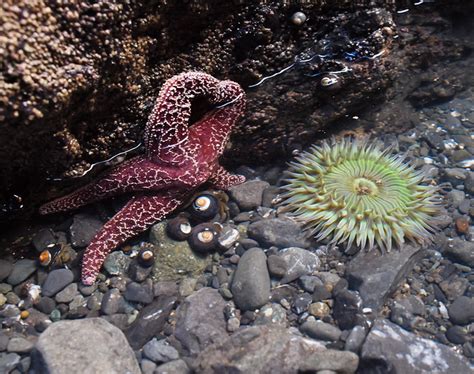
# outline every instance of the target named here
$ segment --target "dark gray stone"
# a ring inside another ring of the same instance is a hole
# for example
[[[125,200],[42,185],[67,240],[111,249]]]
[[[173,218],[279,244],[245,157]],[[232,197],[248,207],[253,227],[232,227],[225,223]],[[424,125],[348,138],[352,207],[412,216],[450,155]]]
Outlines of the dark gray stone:
[[[400,250],[395,249],[388,253],[383,254],[377,250],[359,252],[349,263],[346,274],[351,289],[358,290],[364,302],[364,306],[369,307],[377,311],[383,304],[387,296],[394,291],[399,283],[412,269],[415,263],[423,257],[425,251],[420,248],[414,247],[410,245],[405,245]]]
[[[150,304],[153,300],[153,290],[151,286],[134,282],[132,282],[127,285],[127,287],[123,297],[129,301],[135,302],[139,302],[145,304]]]
[[[38,373],[68,373],[72,374],[95,373],[120,373],[141,374],[134,352],[130,347],[123,333],[116,327],[101,318],[88,318],[83,320],[65,321],[60,321],[52,324],[46,331],[41,334],[32,357],[34,369]]]
[[[474,194],[474,172],[470,171],[466,173],[466,178],[464,182],[465,191],[470,192],[468,193]]]
[[[231,197],[238,205],[241,210],[246,210],[246,211],[254,209],[257,207],[262,205],[262,195],[264,190],[269,186],[268,182],[256,180],[253,180],[231,187],[228,191]]]
[[[474,242],[466,241],[459,238],[455,238],[454,240],[447,242],[444,248],[444,253],[446,256],[454,261],[464,264],[471,267],[474,267]]]
[[[474,321],[474,298],[465,296],[460,296],[448,307],[448,311],[450,319],[453,323],[460,325],[464,325]]]
[[[67,303],[71,302],[78,293],[78,290],[77,283],[71,283],[63,289],[63,290],[56,294],[55,299],[56,302],[61,303]]]
[[[170,362],[161,365],[156,368],[153,374],[191,374],[191,371],[188,366],[184,360],[179,359],[179,360],[170,361]]]
[[[22,337],[14,337],[9,340],[7,347],[7,352],[22,353],[27,353],[31,351],[34,345],[32,342]]]
[[[355,353],[359,353],[360,350],[365,339],[367,334],[367,330],[364,327],[360,326],[355,326],[351,331],[348,336],[345,342],[345,346],[344,349]]]
[[[317,255],[305,249],[296,247],[290,247],[281,250],[278,254],[286,263],[287,272],[281,280],[281,283],[288,283],[293,281],[297,279],[303,275],[310,275],[318,269],[320,265],[320,261]]]
[[[0,353],[0,373],[10,373],[12,369],[13,369],[19,364],[21,357],[21,356],[15,353]]]
[[[42,292],[44,296],[50,297],[55,295],[62,290],[71,283],[72,283],[74,276],[71,270],[67,269],[58,269],[50,272],[47,277],[42,287]]]
[[[323,284],[322,280],[319,278],[315,276],[309,275],[304,275],[300,277],[299,276],[298,282],[303,289],[307,292],[312,293],[314,292],[317,285],[322,286]]]
[[[312,302],[312,296],[305,292],[301,294],[294,298],[292,307],[293,311],[297,314],[301,314],[307,311],[309,306]]]
[[[264,189],[262,196],[262,206],[265,207],[274,207],[273,201],[277,196],[280,192],[280,188],[276,186],[270,186]]]
[[[9,337],[3,333],[1,331],[0,333],[0,352],[6,351],[9,340]]]
[[[35,234],[32,239],[32,243],[36,250],[40,252],[46,249],[50,246],[60,243],[66,243],[66,238],[64,233],[56,234],[52,229],[46,228],[42,229]]]
[[[156,363],[165,363],[179,358],[179,354],[177,350],[172,346],[168,344],[165,340],[158,340],[155,338],[144,345],[143,349],[143,353],[145,357],[151,360]]]
[[[176,302],[176,297],[163,295],[158,297],[155,301],[143,308],[138,315],[135,321],[125,330],[125,334],[132,348],[136,350],[139,349],[152,338],[161,332],[166,321]]]
[[[106,258],[103,265],[104,269],[111,275],[122,275],[126,274],[131,262],[131,258],[125,254],[121,251],[114,251],[109,254]]]
[[[382,364],[388,372],[417,374],[428,373],[469,373],[471,370],[467,359],[456,353],[448,346],[427,339],[421,338],[409,332],[386,320],[376,320],[363,345],[361,353],[361,366],[363,367],[375,369],[374,364]]]
[[[239,262],[237,269],[234,274],[231,290],[236,304],[241,310],[254,310],[264,305],[269,300],[270,294],[270,279],[267,266],[265,253],[259,248],[252,248],[245,252]]]
[[[468,332],[466,327],[456,326],[451,326],[446,332],[446,337],[451,343],[456,344],[464,344],[469,339]]]
[[[306,334],[314,339],[328,341],[336,341],[340,338],[341,334],[341,330],[335,326],[321,321],[317,321],[313,318],[315,317],[311,317],[300,326],[300,331]]]
[[[287,270],[287,265],[284,259],[280,257],[277,255],[270,255],[267,260],[268,268],[271,275],[277,277],[277,278],[281,278],[286,274]]]
[[[339,292],[337,292],[334,298],[333,316],[337,323],[340,328],[344,330],[353,328],[354,326],[363,324],[364,318],[361,311],[362,300],[359,295],[355,292],[344,289]]]
[[[180,342],[187,353],[193,355],[197,354],[210,344],[223,342],[227,337],[226,324],[224,313],[224,309],[227,304],[217,290],[205,287],[196,292],[192,295],[187,297],[177,310],[177,316],[175,336]]]
[[[249,238],[256,240],[262,247],[267,248],[273,246],[280,248],[291,247],[309,248],[310,243],[302,229],[301,225],[292,220],[285,218],[272,218],[268,219],[264,219],[251,223],[248,227],[248,233]]]
[[[6,260],[0,259],[0,282],[3,282],[11,273],[13,269],[13,264],[10,262]]]
[[[265,374],[276,373],[296,374],[302,372],[312,372],[324,373],[323,369],[341,373],[354,373],[358,364],[358,357],[354,353],[328,350],[320,343],[303,337],[283,327],[273,325],[244,328],[238,331],[223,342],[214,344],[205,349],[193,362],[193,369],[198,373],[261,373]]]
[[[75,247],[85,247],[89,245],[93,238],[102,227],[103,223],[94,216],[89,215],[85,214],[77,214],[73,217],[73,221],[71,225],[69,230],[70,234],[71,244]]]
[[[101,313],[108,315],[112,315],[118,312],[120,307],[123,302],[123,298],[121,295],[119,290],[115,288],[112,288],[105,293],[102,299],[101,304]]]
[[[13,269],[7,279],[8,283],[14,286],[24,281],[37,270],[36,260],[23,259],[18,261],[13,265]]]

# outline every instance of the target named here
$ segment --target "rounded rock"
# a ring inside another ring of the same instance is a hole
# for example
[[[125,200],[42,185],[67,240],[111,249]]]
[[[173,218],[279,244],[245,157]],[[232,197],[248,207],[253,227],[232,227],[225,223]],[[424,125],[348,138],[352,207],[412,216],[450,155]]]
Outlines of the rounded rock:
[[[270,293],[270,279],[267,267],[266,255],[261,248],[252,248],[245,252],[241,258],[234,276],[231,289],[236,305],[242,310],[254,310],[262,306],[269,301]]]

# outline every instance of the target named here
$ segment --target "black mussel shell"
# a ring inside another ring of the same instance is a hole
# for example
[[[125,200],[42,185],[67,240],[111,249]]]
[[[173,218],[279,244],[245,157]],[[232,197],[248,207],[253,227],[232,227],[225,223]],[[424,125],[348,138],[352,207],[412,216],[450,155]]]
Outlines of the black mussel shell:
[[[215,225],[212,223],[203,223],[194,227],[188,240],[190,247],[195,251],[201,253],[207,253],[216,249],[218,243],[217,238],[218,234]]]
[[[180,241],[184,241],[190,236],[192,228],[189,221],[187,217],[182,216],[178,216],[168,221],[166,229],[167,229],[167,233],[172,239]]]
[[[141,249],[139,253],[138,252],[137,260],[140,265],[144,267],[149,267],[153,265],[155,260],[154,251],[150,248],[145,247]]]
[[[204,193],[195,197],[190,207],[191,217],[196,220],[200,221],[204,221],[209,220],[216,216],[219,211],[219,202],[217,198],[211,194]]]

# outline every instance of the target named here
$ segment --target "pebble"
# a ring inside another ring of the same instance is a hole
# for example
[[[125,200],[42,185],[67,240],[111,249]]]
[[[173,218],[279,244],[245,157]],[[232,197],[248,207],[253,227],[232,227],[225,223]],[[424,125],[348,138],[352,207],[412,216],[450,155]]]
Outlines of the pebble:
[[[309,305],[308,310],[309,313],[314,316],[320,319],[324,318],[324,317],[329,315],[331,310],[327,304],[322,302],[317,302]]]
[[[86,214],[77,214],[73,217],[73,221],[69,229],[71,242],[72,246],[81,248],[89,245],[93,238],[96,234],[102,227],[103,223],[94,216]]]
[[[56,302],[61,303],[68,303],[72,301],[76,295],[78,291],[77,283],[71,283],[63,289],[63,290],[56,294],[55,299]]]
[[[125,254],[121,251],[114,251],[109,254],[106,258],[103,266],[106,271],[111,275],[122,275],[126,274],[131,262],[131,258]]]
[[[267,219],[264,219],[251,223],[248,227],[247,233],[250,238],[255,240],[264,248],[275,246],[279,248],[293,247],[308,248],[310,244],[305,232],[301,229],[301,225],[292,220],[284,218],[271,218]]]
[[[254,209],[262,204],[262,199],[263,191],[269,186],[268,182],[256,180],[253,180],[231,187],[228,191],[231,197],[237,204],[241,210],[248,211]]]
[[[262,249],[258,248],[253,248],[246,251],[240,260],[232,282],[231,289],[236,305],[242,310],[254,310],[264,305],[269,300],[270,294],[270,279],[267,266],[266,256]]]
[[[19,284],[25,280],[37,270],[36,260],[23,259],[18,261],[13,265],[13,269],[7,278],[7,282],[11,285],[15,286]]]
[[[465,296],[460,296],[448,307],[449,317],[452,322],[458,325],[465,325],[469,323],[474,321],[474,298]]]
[[[34,346],[34,344],[30,341],[24,338],[20,337],[15,337],[10,339],[7,346],[7,350],[8,352],[21,353],[26,353],[30,351],[31,351]]]
[[[446,337],[451,343],[456,344],[463,344],[469,339],[468,334],[467,328],[466,327],[456,326],[451,326],[446,332]]]
[[[268,268],[271,275],[277,278],[281,278],[286,274],[287,270],[287,265],[285,260],[279,256],[277,255],[270,255],[267,260]]]
[[[366,329],[364,327],[360,326],[355,326],[350,332],[345,342],[345,346],[344,349],[358,354],[366,337],[367,333]]]
[[[13,265],[11,262],[1,259],[0,260],[0,282],[2,282],[10,275],[12,271],[14,266]]]
[[[321,279],[315,276],[307,275],[303,275],[298,279],[298,283],[306,292],[313,293],[317,285],[321,286],[323,283]]]
[[[101,304],[101,309],[102,313],[108,315],[112,315],[118,312],[119,308],[123,301],[123,297],[121,295],[119,290],[115,288],[112,288],[104,294]]]
[[[36,303],[36,308],[40,311],[46,314],[50,314],[55,308],[56,304],[55,300],[49,297],[44,296],[42,297],[41,297],[38,303],[37,305]]]
[[[144,345],[143,349],[143,353],[145,357],[151,360],[156,363],[165,363],[179,358],[179,354],[177,350],[166,342],[165,340],[158,340],[155,338]]]
[[[228,335],[226,328],[225,313],[226,303],[217,290],[211,288],[205,287],[187,297],[179,306],[176,313],[176,327],[174,335],[179,341],[183,347],[184,351],[192,355],[196,355],[208,346],[214,343],[219,343],[224,341]]]
[[[124,294],[124,298],[129,301],[142,303],[147,305],[153,301],[153,290],[151,285],[136,283],[137,282],[132,282],[127,285],[126,290]]]
[[[448,242],[444,248],[444,253],[447,257],[466,265],[472,268],[474,267],[474,242],[467,241],[457,238],[452,241]]]
[[[3,333],[1,331],[0,334],[0,352],[2,352],[6,350],[8,345],[9,339],[9,337]]]
[[[176,360],[168,362],[158,366],[154,372],[154,374],[191,374],[191,371],[188,366],[184,360],[178,359],[180,360]]]
[[[186,278],[181,281],[181,282],[179,286],[179,295],[183,297],[186,297],[192,294],[195,288],[197,283],[197,279],[193,278]]]
[[[285,261],[287,270],[284,276],[281,280],[281,283],[288,283],[293,281],[297,279],[303,275],[310,275],[319,268],[320,264],[319,257],[315,254],[305,249],[296,247],[290,247],[281,250],[277,255]]]
[[[82,295],[87,296],[88,296],[92,295],[97,288],[97,284],[89,285],[91,286],[86,286],[81,283],[80,283],[78,287],[79,291]]]
[[[159,296],[150,304],[141,309],[132,324],[126,329],[125,333],[128,341],[132,348],[136,350],[140,349],[147,342],[162,332],[165,323],[176,302],[176,297],[163,295],[164,296]]]
[[[312,300],[312,296],[309,294],[305,292],[297,296],[293,301],[293,311],[297,314],[301,314],[307,311],[310,304],[311,304]]]
[[[5,294],[6,294],[12,290],[13,289],[12,285],[11,285],[7,283],[0,283],[0,293]]]
[[[74,276],[71,270],[67,269],[58,269],[50,272],[47,277],[42,287],[42,294],[49,297],[53,296],[63,289],[73,281]]]
[[[267,304],[262,307],[258,312],[255,317],[254,325],[276,324],[277,325],[286,326],[288,322],[287,317],[287,313],[286,309],[279,304],[275,303],[270,303],[272,304]]]
[[[332,341],[337,341],[341,335],[341,330],[335,326],[331,325],[331,324],[320,321],[316,321],[313,317],[309,317],[300,327],[301,332],[305,333],[312,338],[319,340]]]
[[[6,303],[7,299],[3,294],[0,294],[0,307],[1,307]]]
[[[300,368],[301,372],[316,372],[319,374],[325,374],[344,373],[351,374],[356,372],[359,362],[359,357],[352,352],[346,351],[341,351],[332,349],[322,350],[323,351],[316,352],[303,362]]]
[[[157,366],[154,362],[143,357],[140,363],[140,367],[142,372],[142,374],[154,374],[155,370],[156,370]]]
[[[0,373],[11,373],[11,370],[15,368],[19,363],[21,358],[21,356],[15,353],[1,353],[0,356]]]

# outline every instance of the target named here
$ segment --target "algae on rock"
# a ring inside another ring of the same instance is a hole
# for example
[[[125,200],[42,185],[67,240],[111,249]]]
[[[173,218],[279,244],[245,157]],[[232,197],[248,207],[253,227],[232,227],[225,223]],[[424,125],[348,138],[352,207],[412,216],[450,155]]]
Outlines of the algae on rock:
[[[211,256],[202,256],[192,251],[187,241],[177,241],[170,239],[166,233],[166,220],[156,224],[151,228],[150,235],[150,240],[154,245],[155,261],[152,272],[152,279],[155,281],[160,281],[179,280],[184,278],[197,276],[204,272],[205,268],[210,264]]]

